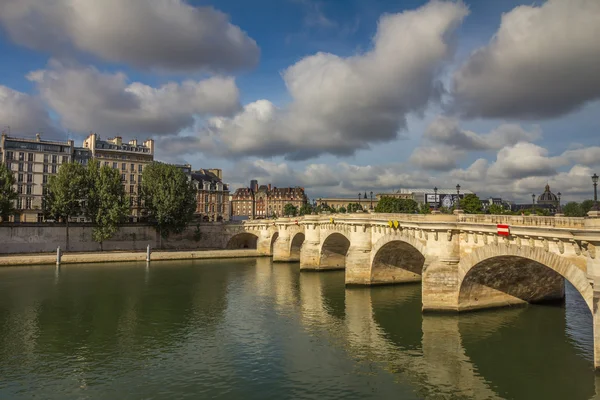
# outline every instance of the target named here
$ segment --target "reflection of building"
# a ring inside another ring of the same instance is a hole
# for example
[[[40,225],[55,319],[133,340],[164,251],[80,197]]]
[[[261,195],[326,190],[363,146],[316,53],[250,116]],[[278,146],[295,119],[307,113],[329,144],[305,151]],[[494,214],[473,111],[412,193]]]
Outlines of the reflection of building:
[[[16,181],[15,188],[18,194],[16,205],[16,213],[12,221],[21,222],[44,222],[42,203],[49,177],[57,173],[60,165],[70,162],[73,156],[74,144],[72,140],[65,142],[41,140],[39,133],[32,139],[9,137],[3,132],[0,141],[0,161],[8,166],[13,172]]]
[[[125,192],[130,198],[130,203],[131,209],[130,220],[137,221],[140,217],[142,208],[138,195],[142,177],[143,167],[154,161],[154,141],[149,139],[140,144],[135,139],[123,144],[121,137],[115,137],[102,141],[96,133],[92,133],[83,141],[83,147],[90,150],[92,157],[98,159],[101,165],[108,166],[120,170]]]
[[[252,180],[250,188],[240,188],[236,190],[232,198],[232,218],[239,219],[240,217],[261,218],[265,218],[283,215],[283,210],[286,204],[291,204],[299,208],[306,203],[307,199],[303,188],[299,187],[293,187],[283,188],[271,187],[271,184],[258,186],[258,181]]]
[[[199,169],[201,170],[191,172],[191,177],[197,188],[197,207],[196,211],[197,215],[201,216],[204,221],[226,221],[230,220],[229,189],[228,185],[222,182],[222,171],[219,169]]]

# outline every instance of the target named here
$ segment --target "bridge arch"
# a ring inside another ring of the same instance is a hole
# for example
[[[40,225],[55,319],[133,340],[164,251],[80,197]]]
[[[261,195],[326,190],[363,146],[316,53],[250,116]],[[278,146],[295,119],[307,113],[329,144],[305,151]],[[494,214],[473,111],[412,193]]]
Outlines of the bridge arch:
[[[320,255],[319,268],[324,269],[344,269],[346,262],[346,256],[350,247],[350,240],[344,235],[338,232],[332,232],[323,240],[320,251]]]
[[[292,236],[292,240],[290,242],[290,258],[293,260],[299,260],[300,258],[300,254],[302,246],[305,240],[305,234],[302,232],[297,232]]]
[[[373,247],[371,254],[371,284],[392,284],[397,283],[420,282],[425,268],[426,262],[425,250],[422,244],[416,239],[412,237],[404,237],[396,235],[385,235],[377,241]]]
[[[235,235],[230,238],[227,244],[226,249],[257,249],[258,240],[258,236],[252,233],[247,232],[243,232]]]
[[[270,247],[270,254],[273,254],[274,250],[275,243],[279,237],[279,233],[278,231],[274,231],[271,236]]]
[[[532,303],[564,299],[564,279],[568,280],[580,294],[592,311],[593,290],[589,283],[585,272],[563,257],[538,247],[534,248],[526,246],[519,247],[515,245],[498,245],[480,247],[468,255],[463,256],[458,266],[458,311],[504,306],[515,304]]]

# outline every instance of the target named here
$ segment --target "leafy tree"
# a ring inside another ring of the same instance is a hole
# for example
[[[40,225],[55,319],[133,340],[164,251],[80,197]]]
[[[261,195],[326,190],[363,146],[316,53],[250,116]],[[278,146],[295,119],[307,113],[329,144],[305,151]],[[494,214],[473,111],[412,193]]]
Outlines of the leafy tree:
[[[454,209],[454,207],[449,207],[443,206],[439,208],[439,211],[443,214],[452,214]]]
[[[14,188],[15,180],[13,173],[6,165],[0,163],[0,220],[3,222],[7,221],[10,215],[14,213],[14,201],[17,199],[18,195]]]
[[[181,233],[192,219],[196,208],[196,192],[193,184],[189,182],[185,174],[176,166],[155,162],[145,168],[142,175],[141,198],[147,211],[148,219],[162,238],[166,238],[172,233]]]
[[[86,217],[90,219],[94,225],[92,236],[94,240],[99,243],[102,250],[102,243],[113,236],[118,231],[118,224],[124,221],[129,212],[129,199],[126,195],[122,184],[120,174],[118,170],[105,166],[100,167],[100,163],[93,159],[88,165],[86,170],[85,189],[85,211]]]
[[[357,203],[349,203],[347,208],[347,212],[350,213],[356,212],[359,211],[363,211],[363,208],[361,204]]]
[[[427,204],[424,203],[419,205],[419,213],[422,214],[431,214],[431,207]]]
[[[313,212],[313,208],[310,204],[306,203],[308,204],[303,204],[298,211],[298,214],[301,216],[305,215],[309,215]]]
[[[587,213],[590,211],[594,204],[594,201],[592,200],[584,200],[580,205],[581,208],[584,214],[584,216],[587,216]]]
[[[474,194],[466,194],[460,201],[460,205],[464,212],[470,214],[477,214],[482,212],[482,205],[480,200],[478,196]]]
[[[66,250],[68,250],[69,242],[69,218],[82,214],[82,203],[85,193],[85,179],[86,173],[84,167],[78,163],[68,163],[63,165],[58,169],[58,174],[50,177],[48,184],[48,195],[44,198],[45,213],[53,217],[58,220],[62,220],[66,225]]]
[[[290,203],[286,204],[285,203],[283,210],[283,215],[286,216],[296,216],[298,212],[298,207],[297,207]]]
[[[586,214],[579,203],[575,202],[569,202],[564,206],[562,207],[562,211],[565,216],[570,217],[582,217],[586,215]]]
[[[505,213],[504,210],[502,206],[495,204],[493,204],[489,206],[488,210],[489,214],[496,215],[501,215]]]
[[[375,209],[375,213],[415,213],[419,211],[419,207],[415,200],[409,199],[402,199],[391,197],[383,196],[379,201]]]
[[[347,211],[345,207],[343,206],[342,206],[336,211],[339,213],[346,213]]]

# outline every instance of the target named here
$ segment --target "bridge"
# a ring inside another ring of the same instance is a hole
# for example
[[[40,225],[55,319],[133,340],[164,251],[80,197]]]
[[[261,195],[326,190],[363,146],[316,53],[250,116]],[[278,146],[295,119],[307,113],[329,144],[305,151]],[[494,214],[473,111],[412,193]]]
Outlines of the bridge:
[[[531,303],[564,301],[564,279],[568,280],[577,290],[589,307],[594,323],[594,353],[595,367],[600,369],[600,313],[597,306],[600,296],[600,255],[597,250],[600,245],[600,218],[587,218],[445,214],[379,214],[358,213],[309,215],[302,217],[246,221],[241,230],[236,230],[228,241],[227,248],[256,248],[259,254],[272,256],[274,262],[298,261],[302,270],[321,270],[345,269],[345,285],[380,285],[422,282],[422,311],[458,312]],[[498,225],[508,225],[508,237],[498,234]]]

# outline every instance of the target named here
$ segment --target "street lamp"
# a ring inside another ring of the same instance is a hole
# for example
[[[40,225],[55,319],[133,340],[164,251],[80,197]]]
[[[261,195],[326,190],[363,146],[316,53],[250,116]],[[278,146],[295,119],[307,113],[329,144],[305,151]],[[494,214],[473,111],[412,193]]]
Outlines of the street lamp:
[[[535,194],[532,194],[532,210],[535,210]]]
[[[457,195],[457,203],[456,210],[460,210],[460,190],[461,186],[458,184],[456,185]]]
[[[360,207],[361,199],[361,194],[359,191],[358,196],[358,204]]]
[[[597,174],[595,172],[594,175],[591,177],[593,182],[594,188],[594,204],[592,208],[590,209],[593,211],[600,211],[600,206],[598,205],[597,196],[597,187],[599,178]]]
[[[434,210],[436,210],[437,212],[438,207],[437,194],[438,188],[436,187],[434,187]]]
[[[370,209],[373,210],[373,193],[371,190],[370,195]]]
[[[561,192],[559,192],[557,193],[558,199],[558,204],[557,213],[560,214],[561,214]]]

